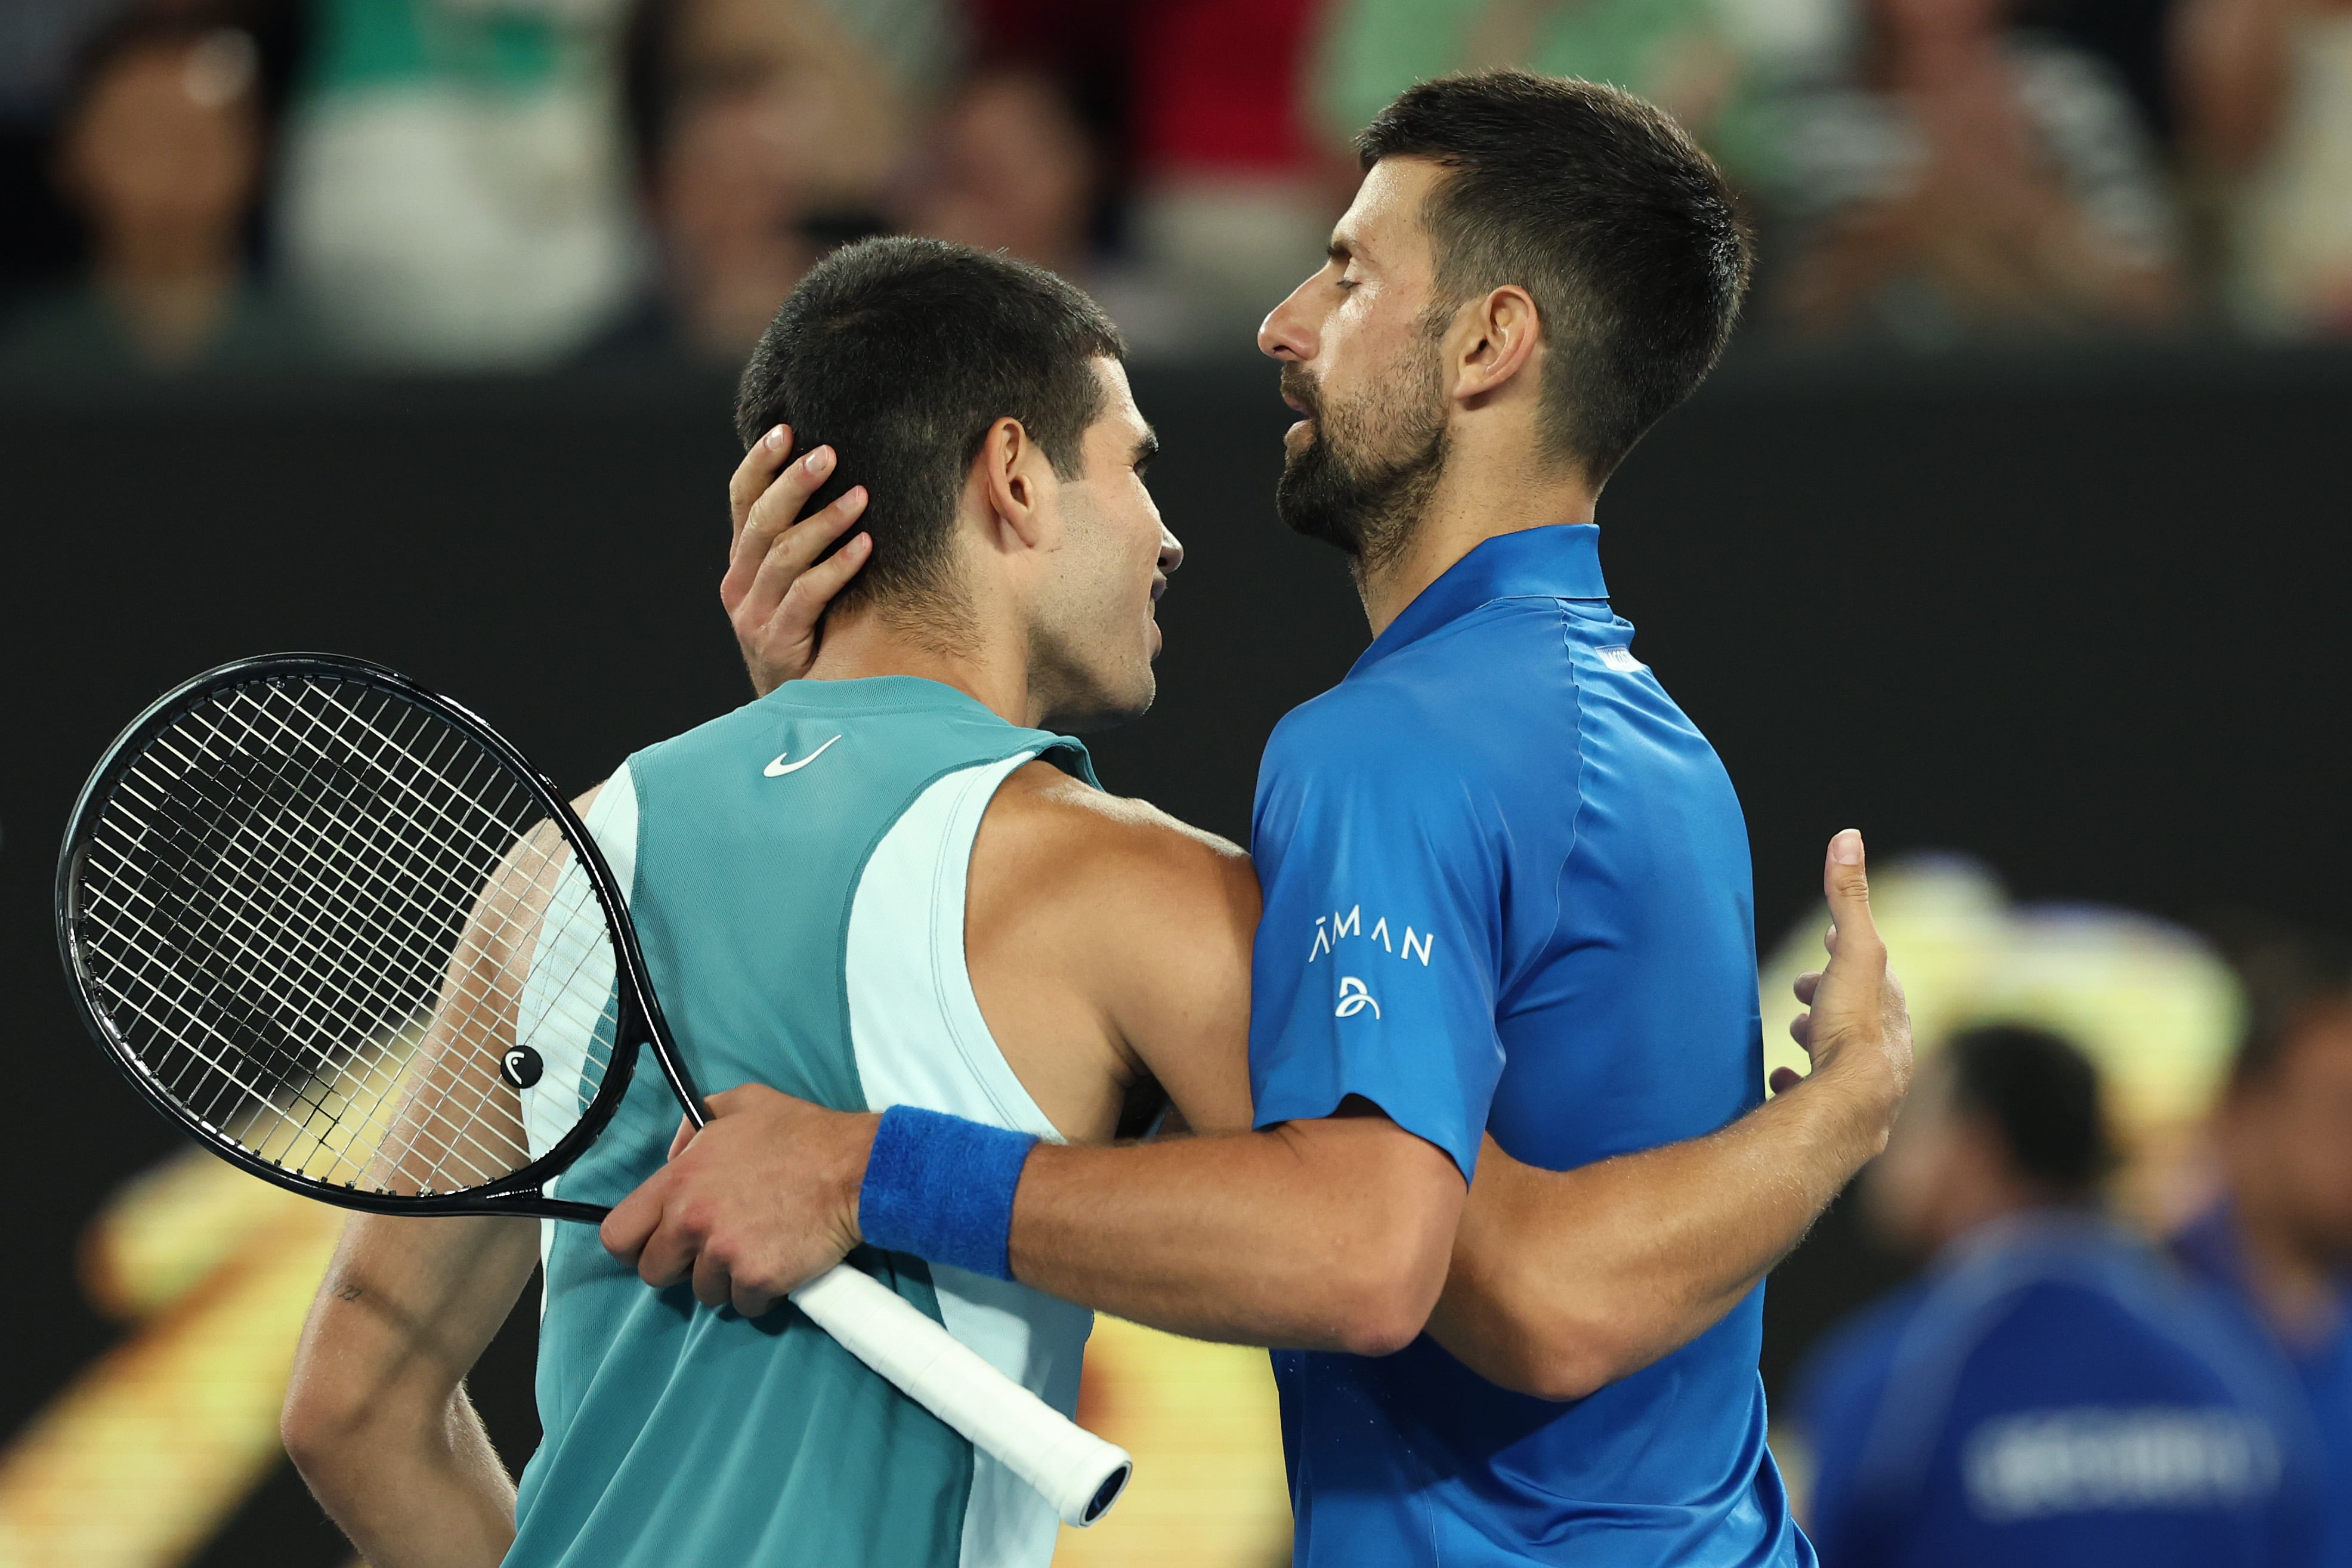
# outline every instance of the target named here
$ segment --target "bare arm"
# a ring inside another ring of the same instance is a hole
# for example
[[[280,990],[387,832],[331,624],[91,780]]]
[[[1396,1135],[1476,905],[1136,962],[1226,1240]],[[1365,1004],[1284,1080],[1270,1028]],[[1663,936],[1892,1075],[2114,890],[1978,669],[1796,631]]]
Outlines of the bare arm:
[[[1253,1132],[1247,1061],[1250,964],[1260,901],[1254,870],[1239,849],[1139,803],[1106,797],[1038,764],[1009,782],[992,809],[973,853],[967,949],[983,1012],[1026,1083],[1075,1061],[1106,1075],[1087,1040],[1107,1041],[1124,1076],[1155,1078],[1197,1137],[1144,1148],[1040,1148],[1032,1155],[1016,1197],[1011,1258],[1019,1278],[1046,1291],[1199,1338],[1386,1353],[1416,1335],[1440,1287],[1464,1185],[1449,1156],[1360,1103],[1339,1117]],[[1048,1061],[1033,1036],[1055,1041]]]
[[[499,1563],[514,1537],[514,1489],[464,1390],[464,1377],[507,1317],[538,1261],[539,1222],[522,1218],[408,1218],[360,1214],[350,1219],[304,1327],[280,1421],[284,1442],[315,1496],[375,1568],[444,1568]],[[516,955],[544,910],[561,862],[547,856],[551,831],[543,824],[516,845],[489,880],[453,954],[436,1013],[404,1074],[404,1096],[391,1135],[376,1154],[363,1185],[412,1190],[429,1182],[446,1190],[502,1176],[525,1148],[519,1099],[486,1065],[512,1040],[521,962]]]
[[[1430,1231],[1460,1202],[1460,1180],[1444,1154],[1374,1113],[1248,1132],[1248,967],[1259,901],[1239,852],[1187,853],[1165,833],[1102,850],[1119,863],[1104,869],[1054,837],[1031,844],[992,811],[972,868],[975,912],[985,896],[987,857],[1010,854],[1029,939],[996,956],[1015,1004],[1046,967],[1083,954],[1083,988],[1136,1070],[1157,1077],[1201,1140],[1139,1149],[1040,1149],[1031,1155],[1015,1204],[1011,1256],[1019,1277],[1038,1288],[1200,1337],[1380,1351],[1408,1341],[1421,1323],[1489,1379],[1529,1393],[1571,1397],[1645,1365],[1710,1328],[1790,1248],[1884,1139],[1908,1070],[1908,1025],[1869,917],[1862,865],[1832,880],[1833,909],[1859,936],[1832,963],[1816,1022],[1801,1026],[1815,1054],[1816,1078],[1715,1135],[1559,1174],[1517,1164],[1489,1142],[1457,1227],[1432,1269]],[[847,1248],[874,1118],[839,1117],[770,1095],[747,1101],[734,1160],[766,1159],[754,1204],[654,1192],[606,1241],[657,1282],[683,1275],[714,1244],[724,1260],[696,1272],[709,1301],[735,1293],[747,1312]],[[991,995],[989,939],[1006,916],[975,917],[970,946],[975,985],[1000,1038],[1020,1050],[1011,1014]],[[765,653],[738,622],[751,668],[786,668],[773,641]]]
[[[1780,1077],[1780,1096],[1714,1134],[1557,1173],[1510,1161],[1489,1137],[1454,1245],[1451,1278],[1429,1331],[1460,1359],[1493,1381],[1549,1398],[1579,1398],[1660,1358],[1709,1329],[1787,1254],[1863,1164],[1882,1150],[1910,1074],[1909,1026],[1901,994],[1871,918],[1860,835],[1848,831],[1833,841],[1823,876],[1834,921],[1828,970],[1800,981],[1800,998],[1812,1008],[1791,1030],[1814,1058],[1812,1078]]]
[[[514,1489],[463,1388],[465,1375],[505,1320],[538,1260],[536,1221],[501,1218],[406,1218],[358,1214],[351,1220],[304,1328],[280,1425],[287,1448],[317,1499],[374,1568],[488,1568],[502,1560],[514,1536]]]
[[[1260,1132],[1111,1149],[1041,1147],[1032,1154],[1015,1198],[1011,1251],[1015,1275],[1035,1288],[1171,1332],[1224,1342],[1389,1354],[1419,1334],[1441,1290],[1465,1188],[1449,1155],[1363,1105],[1329,1119],[1286,1124]]]

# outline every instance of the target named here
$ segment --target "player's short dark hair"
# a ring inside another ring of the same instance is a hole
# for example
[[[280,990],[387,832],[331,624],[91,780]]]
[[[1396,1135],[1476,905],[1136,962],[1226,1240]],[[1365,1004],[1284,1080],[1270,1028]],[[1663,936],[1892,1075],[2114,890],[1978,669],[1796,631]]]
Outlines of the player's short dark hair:
[[[1946,1048],[1953,1109],[1960,1114],[1979,1117],[1996,1132],[2017,1171],[2062,1201],[2082,1201],[2093,1196],[2115,1163],[2103,1112],[2099,1070],[2076,1044],[2052,1030],[2021,1024],[1994,1024],[1969,1029],[1954,1036]]]
[[[1423,217],[1433,246],[1440,296],[1452,304],[1515,283],[1534,298],[1549,349],[1542,393],[1544,439],[1550,455],[1575,463],[1593,485],[1603,481],[1643,434],[1697,388],[1721,354],[1740,308],[1750,268],[1751,246],[1721,173],[1676,123],[1656,108],[1615,88],[1507,68],[1444,78],[1410,88],[1379,114],[1355,141],[1365,169],[1388,157],[1426,157],[1450,172],[1430,195]]]
[[[1073,478],[1081,468],[1083,434],[1105,412],[1105,393],[1092,361],[1124,358],[1118,328],[1081,290],[1045,269],[1010,257],[934,240],[894,236],[845,246],[815,267],[784,302],[752,352],[739,388],[734,425],[746,448],[779,423],[792,426],[796,454],[831,444],[840,463],[810,505],[819,508],[854,484],[865,484],[870,496],[860,525],[875,541],[871,559],[835,601],[835,607],[935,596],[946,584],[956,512],[970,468],[996,419],[1018,419],[1060,476]]]

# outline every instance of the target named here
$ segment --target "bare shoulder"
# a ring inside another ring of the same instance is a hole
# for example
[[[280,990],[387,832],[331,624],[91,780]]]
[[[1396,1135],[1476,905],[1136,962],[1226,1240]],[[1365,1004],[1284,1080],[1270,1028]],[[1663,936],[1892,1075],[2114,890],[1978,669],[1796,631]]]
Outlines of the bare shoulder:
[[[1245,896],[1254,919],[1258,888],[1247,852],[1219,835],[1193,827],[1144,800],[1115,796],[1088,786],[1047,763],[1032,761],[1004,782],[982,825],[982,840],[996,871],[1014,873],[1033,891],[1115,886],[1139,897],[1204,899],[1221,903]]]

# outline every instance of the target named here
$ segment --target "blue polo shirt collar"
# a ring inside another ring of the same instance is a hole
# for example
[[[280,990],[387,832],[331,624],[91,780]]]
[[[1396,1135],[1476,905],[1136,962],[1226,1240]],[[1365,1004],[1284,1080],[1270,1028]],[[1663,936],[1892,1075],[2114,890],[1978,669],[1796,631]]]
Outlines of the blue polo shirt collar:
[[[1423,591],[1371,644],[1350,669],[1351,677],[1479,608],[1499,600],[1529,597],[1606,601],[1608,593],[1599,561],[1600,529],[1596,524],[1543,526],[1486,538]]]

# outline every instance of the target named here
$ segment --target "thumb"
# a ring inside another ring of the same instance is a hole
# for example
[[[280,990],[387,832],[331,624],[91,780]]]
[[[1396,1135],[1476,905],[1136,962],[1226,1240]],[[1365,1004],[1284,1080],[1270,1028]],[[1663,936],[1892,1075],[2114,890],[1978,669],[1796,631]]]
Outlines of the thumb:
[[[1864,843],[1859,830],[1848,828],[1834,835],[1829,845],[1824,868],[1824,892],[1837,936],[1838,950],[1843,956],[1857,945],[1867,951],[1880,947],[1870,904]]]

